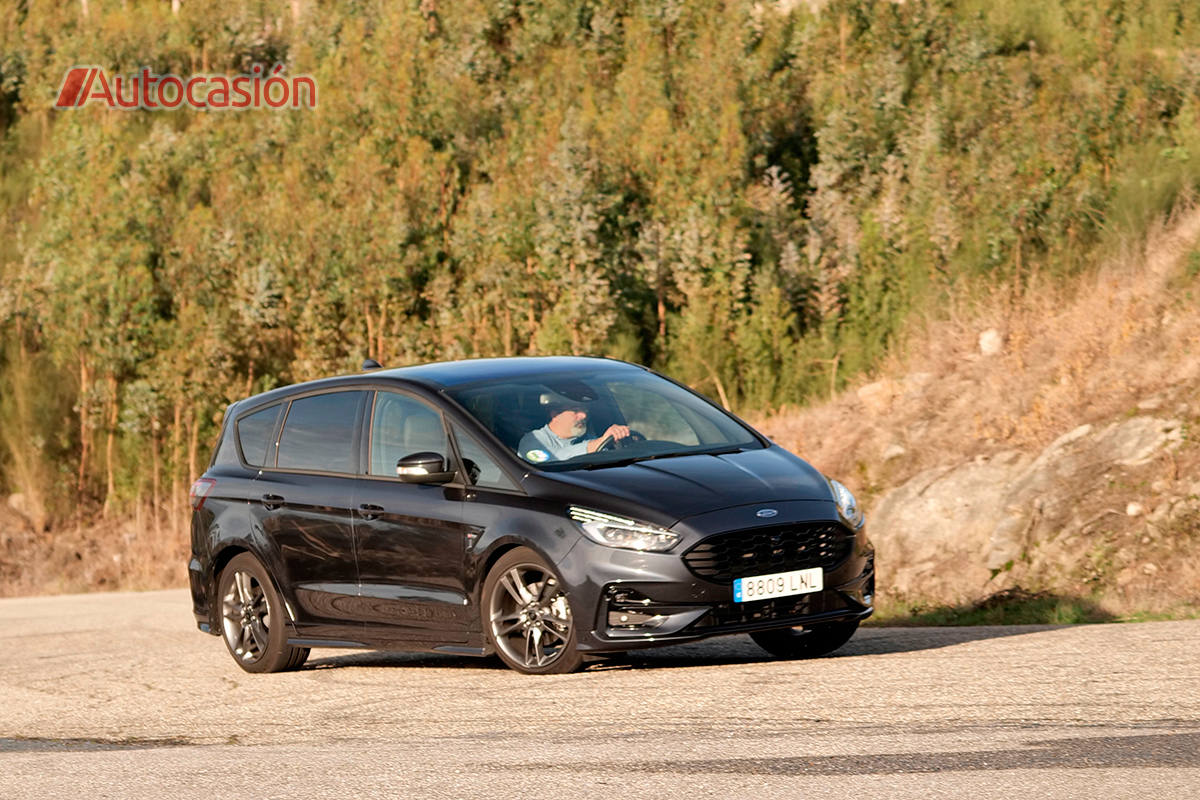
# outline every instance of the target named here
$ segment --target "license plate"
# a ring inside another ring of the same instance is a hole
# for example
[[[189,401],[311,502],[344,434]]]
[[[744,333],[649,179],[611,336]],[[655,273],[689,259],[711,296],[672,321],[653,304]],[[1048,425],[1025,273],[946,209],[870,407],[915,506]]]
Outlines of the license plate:
[[[823,570],[818,567],[807,569],[735,579],[733,584],[734,592],[734,602],[748,602],[821,591],[823,587]]]

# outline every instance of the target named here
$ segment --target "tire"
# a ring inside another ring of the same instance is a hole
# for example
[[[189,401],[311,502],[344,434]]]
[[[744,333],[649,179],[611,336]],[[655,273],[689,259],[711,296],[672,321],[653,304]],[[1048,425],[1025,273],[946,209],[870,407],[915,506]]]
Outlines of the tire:
[[[284,605],[265,568],[252,554],[245,552],[234,557],[222,572],[218,584],[218,596],[220,604],[222,637],[230,653],[241,668],[250,673],[268,673],[296,669],[304,663],[310,650],[287,645],[287,624],[283,615]]]
[[[798,659],[819,657],[835,651],[849,641],[859,626],[859,620],[851,620],[819,624],[803,628],[791,628],[754,632],[750,634],[755,643],[774,656],[787,659]]]
[[[562,674],[576,671],[582,665],[582,656],[577,647],[576,627],[568,599],[562,588],[560,579],[538,554],[531,549],[520,547],[505,553],[492,568],[484,582],[482,601],[483,625],[488,642],[504,663],[514,670],[527,674]]]

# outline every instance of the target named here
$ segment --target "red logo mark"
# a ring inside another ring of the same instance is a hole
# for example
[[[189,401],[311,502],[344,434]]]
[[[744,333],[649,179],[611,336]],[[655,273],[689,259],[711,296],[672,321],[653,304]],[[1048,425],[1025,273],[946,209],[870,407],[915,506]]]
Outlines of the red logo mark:
[[[74,107],[81,98],[87,96],[81,91],[87,78],[95,73],[95,68],[76,67],[69,70],[64,79],[55,107],[60,108]],[[90,87],[91,81],[87,81]]]

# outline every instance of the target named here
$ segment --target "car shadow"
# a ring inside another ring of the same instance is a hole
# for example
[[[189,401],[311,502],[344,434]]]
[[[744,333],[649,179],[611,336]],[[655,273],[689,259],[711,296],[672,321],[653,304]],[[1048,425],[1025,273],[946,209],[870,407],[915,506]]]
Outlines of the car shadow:
[[[1071,626],[1061,625],[1014,625],[1009,626],[941,627],[872,627],[860,629],[848,643],[825,658],[842,658],[912,652],[950,647],[977,641],[1050,632]],[[744,634],[693,642],[589,657],[584,671],[680,668],[781,661],[767,653]],[[365,650],[348,651],[309,660],[302,670],[372,667],[507,670],[497,657],[478,658],[436,653]]]
[[[1023,625],[1019,626],[861,628],[848,643],[824,658],[830,659],[912,652],[950,647],[977,641],[1047,632],[1067,627],[1062,625]],[[747,634],[613,655],[601,668],[647,669],[672,668],[780,661],[759,648]]]
[[[306,671],[361,667],[370,668],[420,668],[502,670],[507,669],[497,657],[491,656],[483,658],[439,653],[383,650],[357,650],[353,651],[332,651],[336,654],[309,659],[299,671]]]
[[[948,647],[978,641],[1044,633],[1071,627],[1063,624],[1031,624],[1027,625],[1013,625],[922,627],[869,627],[860,629],[849,643],[838,651],[838,655],[863,655],[910,652]]]

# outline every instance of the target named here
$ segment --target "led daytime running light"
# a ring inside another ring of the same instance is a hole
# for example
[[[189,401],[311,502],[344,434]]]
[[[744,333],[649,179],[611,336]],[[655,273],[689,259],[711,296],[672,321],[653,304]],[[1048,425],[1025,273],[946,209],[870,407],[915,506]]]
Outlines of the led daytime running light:
[[[643,551],[662,552],[671,549],[679,539],[678,535],[652,524],[572,505],[568,510],[569,517],[579,524],[584,533],[595,542],[606,546]]]

